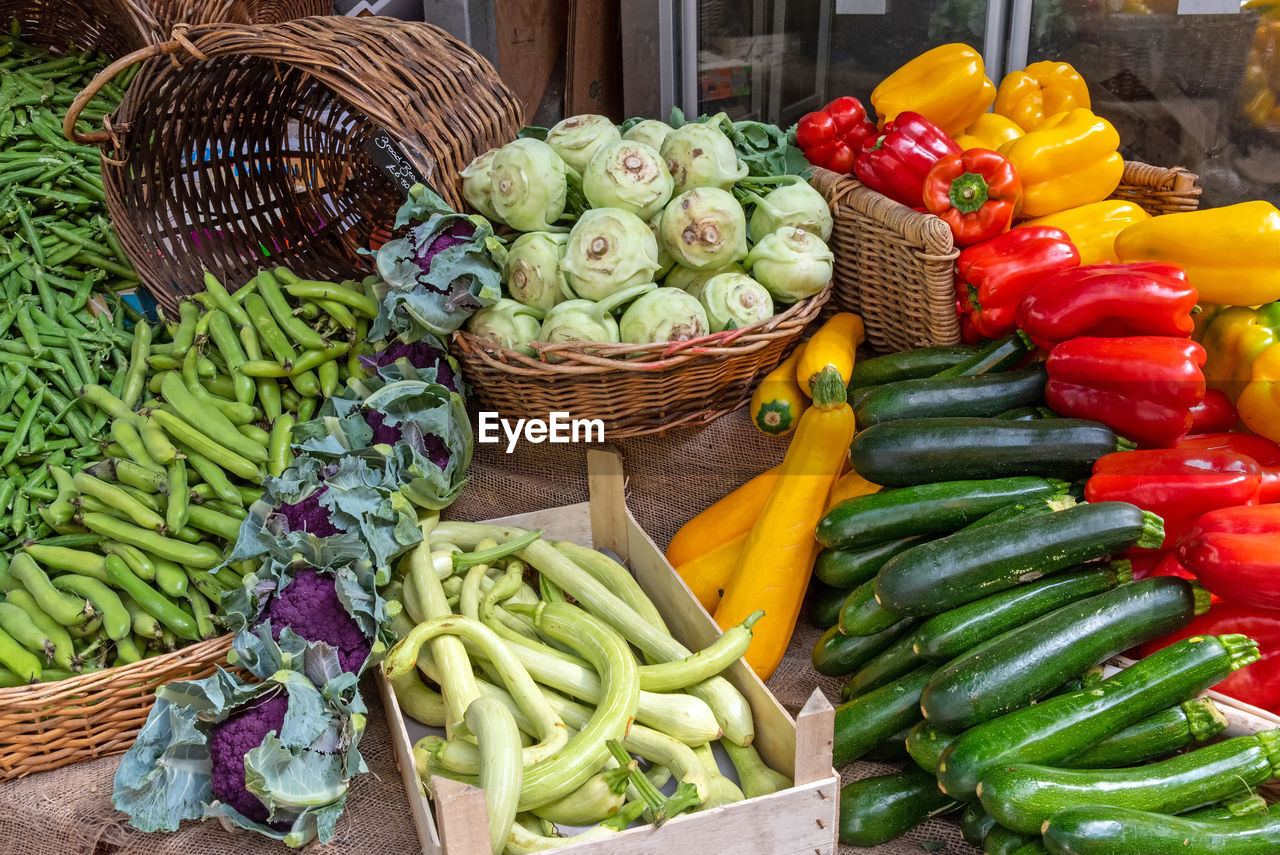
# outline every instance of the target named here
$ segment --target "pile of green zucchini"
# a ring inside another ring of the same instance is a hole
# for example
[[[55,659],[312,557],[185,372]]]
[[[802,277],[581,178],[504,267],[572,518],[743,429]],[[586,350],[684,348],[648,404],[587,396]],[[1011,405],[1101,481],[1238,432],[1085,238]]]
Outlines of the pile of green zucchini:
[[[885,490],[844,501],[821,519],[810,620],[826,631],[813,651],[813,666],[822,674],[846,678],[835,722],[834,761],[838,767],[863,759],[911,761],[906,771],[855,781],[842,790],[840,837],[849,846],[879,846],[935,815],[962,812],[965,838],[991,855],[1102,855],[1210,852],[1211,842],[1237,830],[1260,847],[1238,851],[1280,852],[1280,817],[1270,818],[1252,788],[1280,773],[1280,732],[1265,732],[1179,752],[1222,732],[1227,721],[1210,701],[1196,696],[1258,658],[1256,643],[1242,636],[1199,637],[1180,642],[1107,678],[1101,664],[1124,651],[1183,627],[1209,607],[1208,592],[1181,578],[1155,577],[1134,582],[1125,551],[1158,546],[1164,537],[1160,518],[1123,502],[1084,503],[1080,486],[1098,457],[1133,446],[1099,423],[1056,417],[1021,383],[1039,368],[1013,368],[1027,353],[1013,337],[984,348],[932,348],[868,360],[854,372],[850,393],[862,427],[849,449],[853,469]]]
[[[378,304],[361,283],[308,283],[280,268],[262,271],[232,295],[212,275],[205,275],[207,291],[182,304],[174,321],[154,325],[140,318],[127,329],[113,326],[104,346],[124,351],[115,366],[82,363],[76,343],[92,349],[95,334],[38,325],[28,341],[0,338],[0,366],[22,349],[46,357],[67,342],[72,356],[65,368],[32,356],[19,366],[34,385],[16,425],[0,455],[0,463],[31,461],[24,471],[6,467],[0,497],[14,536],[0,554],[0,687],[52,680],[133,661],[221,633],[218,614],[222,592],[238,587],[257,562],[222,565],[249,507],[262,494],[261,481],[289,466],[292,425],[311,418],[324,398],[334,393],[351,376],[364,376],[357,357]],[[46,438],[60,422],[73,432],[75,447],[51,447]],[[52,400],[60,412],[52,419],[42,402]]]
[[[405,712],[424,724],[445,728],[445,737],[427,735],[414,746],[415,762],[425,785],[434,774],[480,785],[485,790],[493,851],[518,855],[614,834],[642,815],[657,825],[685,810],[707,809],[791,787],[788,777],[766,766],[752,745],[755,725],[747,700],[721,673],[745,653],[758,612],[699,651],[690,651],[670,634],[660,613],[626,568],[598,551],[570,543],[545,541],[538,532],[502,526],[428,519],[423,525],[424,543],[406,556],[384,596],[402,606],[391,627],[398,639],[382,665]],[[736,769],[738,784],[721,774],[711,746],[718,741]],[[559,837],[556,826],[592,826],[571,838]],[[678,783],[673,797],[660,796],[656,788],[672,778]],[[536,571],[536,589],[525,581],[526,570]],[[630,754],[648,763],[644,773]]]

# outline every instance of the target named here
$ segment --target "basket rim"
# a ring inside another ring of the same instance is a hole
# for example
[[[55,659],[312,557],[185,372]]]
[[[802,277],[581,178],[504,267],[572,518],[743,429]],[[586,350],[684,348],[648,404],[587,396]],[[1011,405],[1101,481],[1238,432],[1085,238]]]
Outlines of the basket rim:
[[[831,296],[833,283],[829,282],[821,291],[794,304],[784,311],[745,327],[721,332],[686,341],[655,344],[637,344],[602,342],[532,343],[539,356],[532,357],[487,341],[461,329],[453,332],[453,342],[462,355],[482,363],[485,367],[515,375],[549,378],[560,376],[622,372],[640,373],[667,370],[705,359],[748,356],[766,347],[770,342],[798,334],[815,318]],[[551,355],[564,359],[559,362],[547,361]]]
[[[35,683],[0,689],[0,708],[11,702],[24,703],[36,698],[45,703],[104,689],[114,684],[130,685],[131,680],[145,681],[153,672],[162,671],[185,660],[200,659],[215,655],[221,659],[230,648],[234,634],[229,633],[192,644],[161,655],[144,658],[132,663],[94,671],[57,681]],[[32,716],[41,715],[41,711],[33,708]]]

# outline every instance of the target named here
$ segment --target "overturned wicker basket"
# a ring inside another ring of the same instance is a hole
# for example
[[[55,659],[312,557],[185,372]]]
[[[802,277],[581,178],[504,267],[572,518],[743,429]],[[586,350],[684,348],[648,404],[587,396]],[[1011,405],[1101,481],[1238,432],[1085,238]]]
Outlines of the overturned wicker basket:
[[[54,53],[95,49],[113,58],[122,56],[159,40],[160,26],[145,0],[0,0],[0,26],[6,33],[12,21],[18,20],[24,39]]]
[[[836,261],[832,304],[838,310],[859,312],[864,321],[869,346],[878,351],[901,351],[923,346],[959,344],[960,330],[955,304],[954,262],[959,253],[948,225],[936,216],[920,213],[866,187],[853,177],[817,168],[810,182],[827,199],[835,222],[831,242]],[[1181,167],[1165,168],[1126,161],[1122,179],[1112,198],[1131,201],[1153,215],[1196,210],[1201,190],[1196,184],[1197,176]]]
[[[6,780],[128,750],[144,723],[155,700],[155,689],[166,683],[209,676],[219,664],[224,666],[233,635],[224,635],[156,657],[55,682],[0,689],[0,780]]]
[[[214,23],[252,24],[273,24],[316,15],[332,15],[334,11],[333,0],[147,0],[161,26],[161,31],[167,36],[176,24],[192,25]]]
[[[759,380],[779,363],[826,303],[832,289],[828,288],[757,324],[684,342],[647,345],[573,342],[534,345],[540,353],[534,358],[493,344],[461,330],[453,335],[453,349],[481,407],[509,416],[546,419],[550,412],[567,412],[571,418],[601,419],[608,440],[706,424],[748,402]]]
[[[484,58],[437,27],[387,18],[312,17],[274,25],[208,25],[175,28],[173,40],[135,51],[104,71],[69,109],[63,130],[76,141],[103,144],[103,179],[108,206],[121,243],[144,283],[161,304],[172,310],[182,296],[203,290],[201,270],[207,268],[229,285],[246,282],[268,258],[307,277],[342,279],[369,270],[370,260],[358,255],[378,227],[391,223],[406,194],[378,164],[375,139],[399,151],[401,171],[420,175],[454,207],[462,205],[458,173],[473,157],[514,137],[521,125],[520,103]],[[80,108],[114,72],[145,61],[124,101],[102,131],[86,136],[73,131]]]

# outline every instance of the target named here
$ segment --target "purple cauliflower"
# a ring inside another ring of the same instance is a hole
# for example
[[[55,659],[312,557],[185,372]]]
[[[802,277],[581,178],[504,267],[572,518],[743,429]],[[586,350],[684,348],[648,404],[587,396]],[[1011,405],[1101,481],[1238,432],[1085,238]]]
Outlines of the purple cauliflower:
[[[405,358],[416,368],[425,370],[434,369],[436,373],[436,381],[453,392],[460,392],[456,376],[444,352],[425,338],[409,344],[396,341],[383,350],[370,356],[361,356],[360,361],[365,368],[374,369],[391,364],[401,358]]]
[[[364,415],[365,421],[373,431],[372,442],[376,444],[386,444],[391,445],[403,439],[412,445],[442,470],[446,467],[450,459],[450,452],[444,441],[436,435],[425,435],[415,427],[407,436],[401,426],[386,424],[384,414],[375,410],[365,410]]]
[[[281,504],[276,512],[285,518],[290,531],[305,531],[317,537],[327,537],[340,534],[341,530],[330,521],[329,510],[321,505],[320,499],[328,487],[322,487],[304,499],[292,504]]]
[[[414,240],[414,261],[424,274],[428,274],[435,255],[451,247],[468,243],[474,238],[476,229],[473,224],[465,220],[459,220],[445,230],[437,234],[426,244],[418,246],[416,239],[419,229],[411,233],[411,240]],[[446,289],[440,289],[427,282],[427,287],[440,293],[446,293]]]
[[[212,793],[215,798],[229,805],[251,820],[262,823],[268,821],[268,810],[265,804],[245,787],[245,754],[262,744],[269,731],[280,735],[288,705],[287,693],[281,692],[267,698],[249,702],[212,728],[208,741],[211,760],[211,779]]]
[[[288,627],[299,636],[309,641],[327,643],[336,649],[342,669],[354,673],[359,672],[369,655],[372,645],[355,621],[347,611],[336,591],[333,578],[310,568],[297,571],[290,583],[281,590],[277,590],[262,613],[258,622],[270,620],[272,636],[278,641],[283,628]]]

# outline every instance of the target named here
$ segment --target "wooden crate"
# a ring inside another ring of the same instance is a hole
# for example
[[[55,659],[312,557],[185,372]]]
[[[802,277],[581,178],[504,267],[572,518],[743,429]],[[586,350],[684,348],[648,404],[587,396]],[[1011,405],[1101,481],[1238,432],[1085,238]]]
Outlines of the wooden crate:
[[[752,708],[756,729],[755,745],[765,762],[794,779],[791,789],[702,812],[682,815],[658,828],[645,824],[606,839],[567,845],[556,851],[581,855],[646,855],[667,850],[689,854],[732,851],[737,855],[836,855],[839,777],[831,766],[834,710],[817,688],[794,720],[741,659],[723,674],[743,693]],[[592,450],[587,454],[591,502],[502,518],[493,522],[543,530],[547,536],[611,551],[627,565],[659,610],[675,637],[692,649],[701,649],[720,635],[719,629],[626,508],[621,460],[615,452]],[[424,855],[490,855],[483,791],[439,776],[431,780],[431,799],[424,793],[412,760],[412,743],[393,688],[378,674],[378,682],[387,711],[399,767],[405,782]]]

